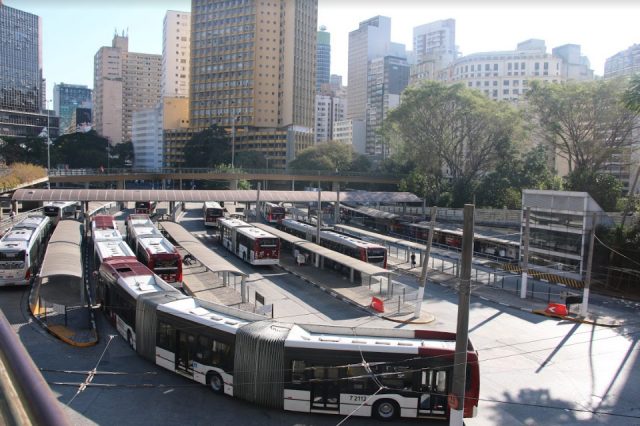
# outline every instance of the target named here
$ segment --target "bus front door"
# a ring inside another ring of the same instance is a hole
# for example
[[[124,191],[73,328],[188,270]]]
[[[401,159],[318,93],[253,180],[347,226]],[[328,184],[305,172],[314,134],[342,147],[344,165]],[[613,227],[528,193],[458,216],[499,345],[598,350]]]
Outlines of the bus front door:
[[[421,393],[419,401],[419,415],[428,416],[445,416],[447,409],[447,397],[448,393],[447,384],[447,371],[441,370],[424,369],[418,372],[420,376],[419,383],[419,392]]]
[[[175,364],[175,370],[187,375],[192,376],[193,374],[192,362],[195,348],[195,336],[181,331],[177,330],[177,342]]]
[[[321,367],[319,366],[314,368],[313,375],[311,382],[311,409],[335,412],[339,412],[340,393],[339,378],[339,372],[338,368],[330,367]]]

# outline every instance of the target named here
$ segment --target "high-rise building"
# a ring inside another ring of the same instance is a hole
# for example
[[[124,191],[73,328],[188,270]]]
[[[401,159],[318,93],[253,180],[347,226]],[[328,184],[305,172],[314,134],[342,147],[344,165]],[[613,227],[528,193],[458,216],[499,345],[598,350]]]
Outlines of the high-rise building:
[[[367,95],[366,136],[365,152],[360,153],[384,159],[389,156],[389,146],[384,144],[384,139],[380,134],[379,130],[389,111],[398,106],[400,102],[400,95],[409,83],[409,66],[406,59],[393,56],[386,56],[374,59],[370,62],[367,83]]]
[[[316,117],[315,138],[315,142],[320,143],[333,140],[333,127],[335,122],[344,120],[346,111],[346,99],[337,95],[334,93],[330,93],[326,94],[316,94]]]
[[[457,58],[457,48],[455,44],[455,19],[449,19],[432,22],[413,28],[413,49],[412,53],[415,58],[414,62],[411,67],[411,75],[410,79],[412,84],[422,80],[438,80],[440,72],[446,68]]]
[[[621,51],[606,59],[604,71],[604,78],[607,79],[622,76],[629,76],[640,73],[640,44],[636,44],[623,51]]]
[[[235,151],[258,151],[269,156],[272,167],[284,167],[287,161],[294,159],[297,152],[313,144],[317,22],[317,0],[300,1],[288,0],[192,0],[190,99],[190,124],[195,129],[203,129],[216,124],[235,131]]]
[[[317,34],[316,61],[316,91],[319,92],[322,85],[330,83],[331,48],[330,39],[330,33],[326,31],[326,26],[321,26]]]
[[[162,61],[162,55],[128,52],[128,36],[115,34],[111,46],[101,47],[94,57],[94,110],[93,117],[95,130],[100,134],[108,138],[111,144],[116,144],[127,141],[131,141],[132,127],[132,116],[134,111],[155,107],[160,99],[160,92]]]
[[[175,97],[189,97],[190,48],[190,39],[191,17],[190,12],[168,10],[165,16],[163,24],[163,42],[162,65],[162,96]]]
[[[60,118],[60,134],[73,133],[76,131],[76,126],[72,124],[72,117],[77,108],[92,108],[92,90],[85,85],[77,85],[61,83],[59,84],[54,84],[53,95],[53,106],[56,113]]]
[[[58,136],[58,117],[46,112],[44,84],[42,76],[42,26],[40,17],[5,5],[0,2],[0,136],[25,137],[31,137],[38,136],[45,127],[49,126],[49,134],[52,139]]]
[[[580,45],[574,44],[566,44],[552,49],[552,55],[562,58],[561,73],[565,81],[578,81],[593,80],[594,76],[594,72],[590,67],[590,62],[587,57],[581,55],[581,49]]]

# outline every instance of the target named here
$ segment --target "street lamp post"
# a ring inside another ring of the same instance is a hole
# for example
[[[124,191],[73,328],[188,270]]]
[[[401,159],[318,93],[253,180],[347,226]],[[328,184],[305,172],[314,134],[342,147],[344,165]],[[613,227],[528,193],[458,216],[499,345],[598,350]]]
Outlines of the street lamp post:
[[[47,147],[47,177],[48,175],[47,184],[47,189],[50,189],[50,182],[49,178],[50,172],[50,122],[49,102],[51,102],[51,100],[47,100],[46,102],[47,112],[47,130],[46,134],[47,140],[46,139]]]
[[[236,125],[235,127],[236,121],[240,118],[237,116],[235,116],[232,121],[232,141],[231,166],[232,170],[234,169],[235,155],[235,137]]]

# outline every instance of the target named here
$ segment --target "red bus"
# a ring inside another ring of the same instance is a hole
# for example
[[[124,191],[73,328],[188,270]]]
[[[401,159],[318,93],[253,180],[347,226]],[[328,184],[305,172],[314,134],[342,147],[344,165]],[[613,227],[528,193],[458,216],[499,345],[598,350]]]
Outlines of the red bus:
[[[129,216],[126,223],[127,231],[127,241],[133,250],[138,260],[163,279],[168,282],[181,282],[183,277],[182,272],[182,259],[179,253],[173,244],[166,239],[155,226],[148,216],[138,214]]]
[[[224,208],[217,202],[205,202],[203,205],[203,218],[205,226],[216,227],[218,226],[218,219],[224,218]]]
[[[92,233],[96,231],[96,230],[100,230],[117,229],[115,222],[114,217],[110,215],[94,215],[91,220]]]
[[[280,223],[285,217],[285,208],[275,203],[265,202],[263,205],[262,213],[265,220],[270,223]]]
[[[220,231],[219,239],[223,246],[245,261],[254,265],[275,265],[279,264],[280,241],[279,238],[261,229],[251,225],[238,219],[218,219]]]
[[[157,202],[153,201],[136,201],[135,204],[135,210],[134,210],[136,214],[147,214],[151,215],[155,210]]]

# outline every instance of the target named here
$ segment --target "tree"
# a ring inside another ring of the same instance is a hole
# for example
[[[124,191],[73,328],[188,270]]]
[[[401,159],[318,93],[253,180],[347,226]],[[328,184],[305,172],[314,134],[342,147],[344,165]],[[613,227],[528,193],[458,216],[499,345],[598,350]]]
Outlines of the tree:
[[[640,113],[640,74],[634,74],[629,81],[628,85],[623,95],[623,101],[626,108],[637,113]]]
[[[323,170],[337,172],[346,171],[350,170],[353,154],[350,147],[340,142],[330,141],[330,142],[319,144],[301,151],[298,155],[296,159],[289,163],[289,167],[294,170]]]
[[[110,147],[110,167],[125,167],[130,166],[134,164],[134,152],[133,143],[130,141],[126,142],[123,142]]]
[[[588,192],[604,211],[615,211],[622,189],[622,183],[617,179],[609,174],[593,172],[591,170],[577,169],[565,177],[565,186],[567,190]]]
[[[520,117],[515,109],[508,104],[492,101],[481,93],[459,84],[448,86],[435,82],[427,82],[418,87],[405,90],[400,106],[389,113],[387,127],[400,134],[403,146],[400,152],[415,159],[415,165],[424,173],[437,173],[445,166],[451,179],[455,206],[460,206],[471,199],[479,178],[493,169],[499,159],[512,150],[513,141],[520,128]]]
[[[562,85],[533,82],[526,96],[532,117],[538,124],[545,141],[551,149],[568,162],[570,171],[579,169],[591,175],[603,169],[604,164],[611,160],[612,155],[632,146],[632,133],[636,125],[637,112],[627,109],[620,100],[623,88],[623,80],[600,80],[592,82],[568,83]]]
[[[221,164],[231,164],[231,139],[225,129],[214,124],[211,127],[193,135],[184,147],[184,166],[198,168],[211,168]]]
[[[47,147],[45,138],[33,137],[28,137],[24,138],[18,137],[3,137],[0,141],[0,155],[8,165],[15,163],[27,163],[36,164],[47,168]]]
[[[52,167],[56,164],[64,164],[69,166],[69,168],[92,168],[107,167],[109,161],[107,157],[108,154],[107,147],[109,143],[107,138],[101,136],[93,130],[86,133],[76,133],[66,134],[58,137],[51,146],[51,161]]]

